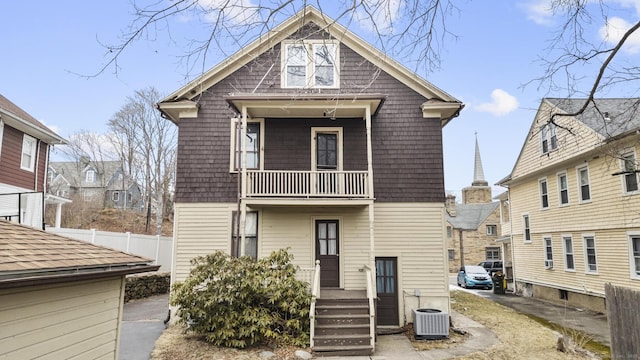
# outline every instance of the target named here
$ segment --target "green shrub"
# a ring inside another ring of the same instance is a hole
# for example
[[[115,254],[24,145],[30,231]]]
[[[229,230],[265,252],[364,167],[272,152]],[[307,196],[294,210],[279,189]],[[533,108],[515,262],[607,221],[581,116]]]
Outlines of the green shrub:
[[[170,303],[179,307],[177,314],[182,324],[188,324],[192,331],[205,336],[206,340],[218,346],[240,348],[263,342],[304,346],[309,342],[309,308],[311,297],[307,290],[308,284],[295,279],[296,268],[291,262],[293,256],[285,249],[274,252],[268,257],[257,260],[247,257],[234,258],[220,252],[192,259],[193,268],[184,282],[174,284]]]

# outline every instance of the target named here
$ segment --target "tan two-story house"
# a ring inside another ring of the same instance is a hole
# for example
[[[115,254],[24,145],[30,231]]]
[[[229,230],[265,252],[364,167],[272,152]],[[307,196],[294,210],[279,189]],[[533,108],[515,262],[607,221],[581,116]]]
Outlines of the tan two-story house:
[[[640,99],[597,99],[582,113],[574,116],[587,100],[546,98],[541,103],[513,170],[501,183],[508,188],[508,195],[511,211],[511,242],[516,290],[520,293],[597,311],[605,311],[604,283],[640,289],[640,197],[638,170],[640,116],[637,112]]]
[[[365,323],[365,338],[353,343],[369,354],[374,349],[375,325],[399,326],[411,321],[412,309],[428,306],[449,314],[449,299],[445,237],[442,129],[463,107],[460,101],[413,73],[314,8],[306,8],[159,103],[159,110],[179,127],[175,213],[173,282],[184,280],[189,273],[191,258],[220,250],[236,256],[263,257],[280,248],[289,248],[301,270],[312,269],[310,279],[314,288],[319,285],[318,299],[349,294],[369,298],[369,315],[374,315],[373,298],[377,298],[377,314]],[[318,331],[313,337],[313,327],[322,328],[321,316],[312,312],[312,346],[316,352],[331,350]]]

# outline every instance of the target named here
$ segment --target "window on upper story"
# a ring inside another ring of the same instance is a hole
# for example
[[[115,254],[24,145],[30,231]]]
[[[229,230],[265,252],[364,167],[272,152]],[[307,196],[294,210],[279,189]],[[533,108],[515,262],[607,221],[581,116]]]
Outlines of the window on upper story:
[[[624,173],[624,192],[629,193],[638,192],[638,181],[637,164],[634,153],[630,152],[623,155],[622,158],[622,169]]]
[[[34,171],[36,152],[36,146],[37,140],[29,135],[24,134],[23,139],[21,161],[21,169],[33,172]]]
[[[247,127],[245,139],[246,149],[246,165],[247,169],[260,169],[263,155],[261,145],[263,140],[262,136],[263,130],[263,120],[251,120],[247,122]],[[230,171],[237,171],[241,168],[242,152],[242,143],[237,139],[240,139],[242,135],[240,119],[232,119],[231,124],[231,157],[230,162],[231,166]]]
[[[96,173],[95,170],[89,169],[91,170],[87,170],[85,174],[85,182],[90,183],[96,182],[95,181],[96,177]]]
[[[541,128],[542,153],[545,154],[557,148],[556,126],[552,123],[548,123]]]
[[[558,174],[558,181],[559,199],[560,205],[567,205],[569,202],[568,186],[566,173],[560,173],[562,174]]]
[[[284,68],[282,72],[282,83],[285,88],[339,88],[339,74],[337,66],[339,63],[339,44],[333,41],[315,40],[304,40],[306,41],[288,42],[283,43],[283,60]]]
[[[447,233],[447,237],[450,238],[452,237],[452,228],[451,226],[447,226],[446,229]]]
[[[523,222],[524,240],[525,242],[529,242],[531,241],[530,222],[529,215],[523,215]]]
[[[597,273],[597,263],[596,250],[595,237],[592,235],[583,236],[585,253],[585,271],[588,273]]]
[[[581,202],[585,202],[591,200],[590,189],[590,184],[588,167],[584,166],[577,169],[578,175],[578,183],[580,190],[580,198]]]
[[[455,250],[453,249],[448,249],[448,260],[450,261],[454,261],[455,259]]]
[[[629,235],[630,247],[630,255],[631,277],[634,278],[640,278],[640,235]]]
[[[117,202],[120,200],[120,193],[118,191],[114,191],[112,194],[112,201]]]
[[[573,271],[575,270],[574,255],[572,237],[571,235],[564,235],[562,236],[563,240],[563,247],[565,258],[565,270]]]
[[[541,206],[543,209],[549,207],[548,188],[546,179],[542,179],[539,181],[540,189],[541,202]]]
[[[498,235],[497,234],[497,225],[493,224],[489,225],[486,225],[486,231],[487,235],[494,236]]]

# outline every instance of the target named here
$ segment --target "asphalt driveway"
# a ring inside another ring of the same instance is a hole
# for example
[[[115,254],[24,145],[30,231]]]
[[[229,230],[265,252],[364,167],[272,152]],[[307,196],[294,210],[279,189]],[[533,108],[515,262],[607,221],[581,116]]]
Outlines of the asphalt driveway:
[[[167,319],[169,306],[168,304],[169,294],[163,294],[140,300],[130,302],[125,304],[124,308],[120,338],[119,357],[120,360],[146,360],[150,359],[150,355],[153,350],[155,342],[165,329],[164,319]]]

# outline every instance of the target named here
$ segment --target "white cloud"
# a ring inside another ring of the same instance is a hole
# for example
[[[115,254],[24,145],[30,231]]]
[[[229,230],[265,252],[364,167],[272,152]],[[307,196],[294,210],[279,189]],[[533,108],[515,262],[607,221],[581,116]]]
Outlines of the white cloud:
[[[613,45],[617,44],[621,39],[624,34],[632,25],[622,18],[613,17],[608,20],[606,24],[600,28],[599,33],[601,39],[610,44]],[[623,49],[632,54],[640,53],[640,33],[634,32],[626,41]]]
[[[517,99],[513,96],[509,94],[505,91],[501,89],[496,89],[491,92],[492,101],[490,102],[478,104],[475,108],[475,110],[481,112],[487,112],[492,114],[496,116],[503,116],[517,109],[519,104]]]
[[[400,16],[400,9],[403,4],[403,0],[363,0],[361,6],[359,6],[355,13],[356,19],[362,28],[371,31],[384,31],[393,31],[392,24]],[[363,8],[363,6],[367,8],[366,12]]]
[[[204,19],[209,22],[216,22],[223,19],[235,24],[245,24],[259,21],[259,6],[255,4],[250,0],[196,0],[197,2],[205,11]],[[221,11],[224,16],[219,16]]]
[[[535,0],[523,5],[528,19],[540,25],[551,25],[552,23],[553,12],[551,8],[550,0]]]

